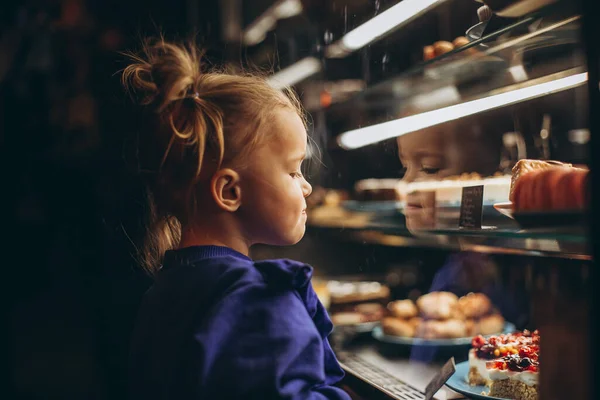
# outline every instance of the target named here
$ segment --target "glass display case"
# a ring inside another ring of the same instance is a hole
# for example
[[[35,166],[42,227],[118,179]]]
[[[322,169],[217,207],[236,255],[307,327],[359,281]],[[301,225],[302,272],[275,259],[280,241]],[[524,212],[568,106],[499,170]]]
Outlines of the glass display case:
[[[331,341],[347,374],[345,386],[357,398],[428,399],[428,384],[451,358],[455,368],[433,390],[435,399],[476,398],[579,399],[592,398],[595,272],[593,266],[596,235],[592,207],[597,178],[592,176],[595,121],[598,104],[598,54],[586,2],[547,0],[476,1],[472,0],[373,1],[301,2],[303,21],[279,20],[278,25],[311,23],[312,29],[301,30],[303,46],[287,46],[286,64],[271,78],[274,84],[295,84],[310,115],[311,150],[303,171],[313,185],[306,237],[296,246],[288,248],[256,247],[254,258],[291,257],[315,266],[314,288],[329,311],[335,326]]]

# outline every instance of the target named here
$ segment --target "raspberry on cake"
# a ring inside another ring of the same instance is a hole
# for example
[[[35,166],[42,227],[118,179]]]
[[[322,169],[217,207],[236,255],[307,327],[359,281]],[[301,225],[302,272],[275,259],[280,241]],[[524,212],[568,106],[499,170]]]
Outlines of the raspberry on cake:
[[[493,381],[486,365],[489,361],[498,359],[508,356],[521,354],[521,350],[526,354],[539,352],[539,334],[537,330],[533,332],[525,330],[523,332],[519,332],[497,335],[486,338],[480,335],[477,336],[472,339],[472,348],[469,352],[469,369],[468,380],[470,385],[490,385]]]

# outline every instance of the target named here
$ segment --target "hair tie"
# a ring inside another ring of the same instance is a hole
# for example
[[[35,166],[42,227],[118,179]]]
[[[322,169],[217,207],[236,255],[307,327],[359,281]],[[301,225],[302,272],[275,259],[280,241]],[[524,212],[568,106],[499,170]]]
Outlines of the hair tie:
[[[199,93],[198,92],[194,92],[192,95],[192,98],[197,99],[201,98],[200,97]]]

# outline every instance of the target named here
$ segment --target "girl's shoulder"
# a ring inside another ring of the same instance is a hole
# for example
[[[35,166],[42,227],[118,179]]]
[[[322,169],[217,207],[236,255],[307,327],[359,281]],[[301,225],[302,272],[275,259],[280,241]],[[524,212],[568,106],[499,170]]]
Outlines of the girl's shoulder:
[[[310,265],[296,261],[287,259],[273,259],[271,260],[254,261],[254,266],[260,273],[267,285],[274,288],[302,290],[308,286],[312,277],[313,269]]]

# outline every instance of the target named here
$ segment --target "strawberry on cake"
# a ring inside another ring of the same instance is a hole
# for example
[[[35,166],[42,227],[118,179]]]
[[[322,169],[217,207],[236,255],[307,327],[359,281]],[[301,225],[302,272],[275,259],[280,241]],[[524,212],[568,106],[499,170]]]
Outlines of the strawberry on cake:
[[[515,356],[531,359],[534,358],[537,364],[537,356],[539,352],[539,334],[537,330],[533,332],[525,331],[506,334],[496,335],[487,338],[479,335],[472,339],[472,348],[469,353],[469,368],[468,380],[470,385],[484,385],[491,386],[501,376],[509,377],[509,374],[497,373],[498,368],[492,366],[489,361],[498,361],[506,357],[514,357],[509,360],[513,360]],[[512,367],[515,361],[509,361]],[[494,371],[494,378],[490,373]],[[523,361],[524,366],[528,361]]]

